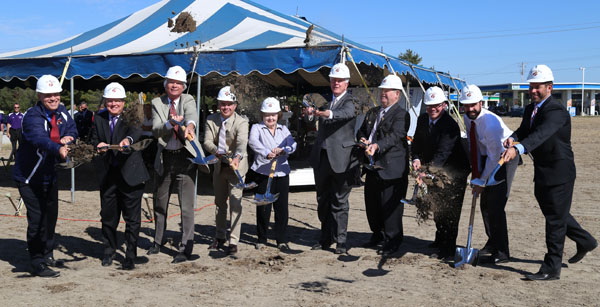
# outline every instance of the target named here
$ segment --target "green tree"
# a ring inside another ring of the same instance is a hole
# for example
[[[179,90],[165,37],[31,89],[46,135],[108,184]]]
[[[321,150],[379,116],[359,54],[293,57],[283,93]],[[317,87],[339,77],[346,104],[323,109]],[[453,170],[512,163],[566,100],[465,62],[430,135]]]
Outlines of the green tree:
[[[399,58],[404,60],[408,62],[413,64],[418,65],[421,63],[422,59],[418,54],[410,49],[408,49],[403,53],[399,54]]]

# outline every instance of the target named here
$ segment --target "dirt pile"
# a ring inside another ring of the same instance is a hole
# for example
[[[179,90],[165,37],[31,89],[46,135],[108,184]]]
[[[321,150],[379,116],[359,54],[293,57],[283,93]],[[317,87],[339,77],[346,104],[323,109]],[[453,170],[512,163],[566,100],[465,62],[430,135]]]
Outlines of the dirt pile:
[[[78,144],[69,145],[69,150],[68,157],[74,161],[81,163],[86,163],[91,162],[93,158],[97,153],[96,149],[91,144],[83,143],[76,143]]]
[[[420,223],[429,220],[433,214],[447,213],[449,206],[455,202],[455,198],[464,193],[464,185],[463,181],[467,179],[460,174],[444,169],[431,166],[426,166],[421,169],[426,173],[433,176],[424,177],[423,181],[426,187],[426,192],[423,188],[419,188],[419,192],[415,204],[417,211],[417,221]]]
[[[123,116],[123,120],[133,127],[141,127],[142,124],[144,120],[144,114],[143,105],[137,102],[137,101],[135,102],[130,104],[124,111],[122,115]]]
[[[194,32],[196,29],[196,22],[191,15],[187,12],[181,12],[178,16],[174,22],[169,18],[167,27],[172,28],[171,32],[177,33]]]

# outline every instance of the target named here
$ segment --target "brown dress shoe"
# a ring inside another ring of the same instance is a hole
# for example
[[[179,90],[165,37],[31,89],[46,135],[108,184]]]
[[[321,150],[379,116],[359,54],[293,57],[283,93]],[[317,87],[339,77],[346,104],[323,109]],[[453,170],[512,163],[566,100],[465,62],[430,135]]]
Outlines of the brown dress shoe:
[[[209,245],[208,249],[211,250],[215,250],[222,249],[224,248],[225,240],[226,239],[214,239],[212,243]]]
[[[227,251],[227,255],[231,255],[230,256],[237,254],[238,250],[237,245],[235,245],[231,244],[231,246],[230,244]]]

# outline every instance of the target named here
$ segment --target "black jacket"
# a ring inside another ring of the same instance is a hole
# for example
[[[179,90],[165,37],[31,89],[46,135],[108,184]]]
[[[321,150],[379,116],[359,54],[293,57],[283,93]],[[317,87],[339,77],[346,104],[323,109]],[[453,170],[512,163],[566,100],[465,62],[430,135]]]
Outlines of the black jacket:
[[[408,175],[408,147],[406,138],[408,129],[410,124],[410,116],[397,102],[388,110],[382,118],[377,127],[372,142],[377,144],[379,148],[373,157],[375,164],[384,168],[377,170],[380,177],[387,180],[401,178]],[[363,138],[368,139],[382,107],[378,106],[370,109],[366,114],[363,123],[358,131],[357,136],[358,139]]]
[[[429,132],[429,115],[425,113],[419,116],[411,147],[412,159],[419,159],[422,164],[430,164],[436,167],[448,168],[467,173],[470,169],[468,158],[463,148],[459,126],[446,111],[444,112]]]
[[[561,103],[549,97],[538,110],[531,126],[530,121],[535,104],[533,103],[526,106],[520,127],[515,131],[511,137],[522,144],[527,152],[531,153],[534,159],[534,180],[537,184],[548,185],[548,186],[562,184],[574,180],[576,176],[576,171],[573,152],[571,146],[571,121],[569,113]]]
[[[142,158],[141,151],[126,153],[112,150],[108,150],[107,152],[96,158],[96,163],[101,186],[107,178],[106,176],[110,168],[119,168],[122,177],[128,185],[133,186],[139,185],[150,178]],[[134,142],[138,141],[141,135],[140,129],[130,126],[122,120],[122,116],[118,119],[111,139],[108,111],[96,114],[91,134],[91,144],[95,147],[101,142],[114,145],[118,145],[122,140],[128,136],[132,138]]]

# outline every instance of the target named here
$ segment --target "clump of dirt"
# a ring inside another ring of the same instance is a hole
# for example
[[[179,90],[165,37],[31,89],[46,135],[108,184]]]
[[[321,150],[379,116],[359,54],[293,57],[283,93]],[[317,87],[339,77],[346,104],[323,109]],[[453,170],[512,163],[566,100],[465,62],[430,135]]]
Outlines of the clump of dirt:
[[[50,291],[50,293],[54,294],[69,291],[75,288],[76,284],[72,282],[68,282],[68,283],[57,284],[53,285],[48,285],[44,286],[46,289]]]
[[[426,173],[432,175],[432,177],[424,177],[423,181],[427,189],[426,194],[420,186],[418,195],[415,201],[415,205],[417,209],[417,220],[419,224],[430,219],[432,215],[448,214],[448,216],[443,218],[460,218],[451,216],[451,206],[456,202],[456,198],[461,197],[464,192],[466,178],[460,174],[449,170],[431,166],[426,166],[421,169]]]
[[[135,101],[136,102],[130,104],[124,111],[122,115],[124,120],[129,126],[134,127],[141,127],[142,124],[144,120],[144,110],[143,105]]]
[[[192,32],[196,31],[196,22],[191,15],[187,12],[183,12],[178,15],[178,16],[175,21],[174,27],[173,25],[173,21],[169,18],[168,27],[171,28],[171,32],[179,33]]]
[[[231,91],[235,94],[239,105],[236,111],[241,114],[248,116],[250,122],[260,122],[262,119],[259,111],[263,100],[268,97],[277,96],[277,89],[272,86],[257,76],[251,75],[246,76],[236,76],[230,79],[227,79],[222,82],[222,86],[230,85]],[[279,101],[283,104],[285,101]]]
[[[292,262],[296,262],[296,258],[287,259],[283,256],[279,254],[276,255],[269,256],[265,259],[254,259],[250,258],[233,262],[232,264],[238,266],[246,266],[250,269],[259,270],[263,270],[268,273],[271,272],[279,272],[281,271]]]
[[[209,268],[195,263],[186,263],[188,264],[184,264],[177,267],[177,273],[183,274],[185,275],[201,273],[203,272],[207,272]]]
[[[78,162],[85,163],[91,162],[95,155],[97,155],[97,151],[91,144],[83,143],[79,143],[75,144],[69,145],[68,157],[74,161]]]
[[[137,272],[133,273],[127,278],[128,280],[135,279],[159,279],[165,277],[165,272]]]

